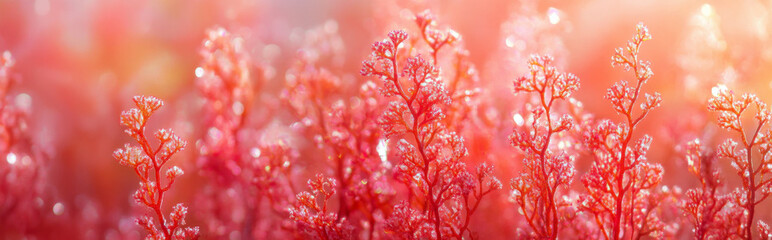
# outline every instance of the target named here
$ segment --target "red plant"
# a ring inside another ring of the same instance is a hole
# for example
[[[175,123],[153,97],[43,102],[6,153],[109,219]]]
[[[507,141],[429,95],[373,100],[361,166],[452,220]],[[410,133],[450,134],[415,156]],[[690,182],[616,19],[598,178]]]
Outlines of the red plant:
[[[238,177],[244,168],[243,158],[238,133],[242,129],[254,96],[254,84],[250,74],[251,62],[243,45],[243,39],[229,32],[223,28],[217,27],[207,31],[207,37],[204,41],[200,53],[203,59],[200,67],[196,68],[195,73],[197,77],[196,84],[206,100],[204,107],[206,118],[207,133],[201,144],[200,150],[202,155],[199,163],[202,169],[208,172],[217,180],[230,184],[234,181],[238,181]]]
[[[444,80],[447,85],[447,94],[453,102],[460,102],[460,104],[448,104],[444,110],[446,115],[445,120],[447,126],[454,131],[459,132],[463,131],[465,126],[473,124],[472,115],[477,109],[480,100],[475,98],[480,94],[481,90],[475,86],[478,80],[478,73],[474,64],[468,58],[469,52],[463,47],[461,36],[455,30],[448,28],[443,31],[438,30],[436,18],[428,9],[415,16],[415,22],[421,35],[423,42],[428,48],[427,50],[432,57],[432,64],[436,67],[447,66],[449,71],[437,77]],[[442,48],[451,48],[450,56],[446,58],[440,58],[439,53]],[[417,41],[413,39],[411,48],[415,48],[420,45]]]
[[[534,55],[528,63],[531,71],[529,75],[518,78],[514,82],[515,93],[532,93],[537,96],[539,105],[532,109],[532,120],[530,129],[523,128],[515,131],[510,138],[512,145],[524,152],[523,169],[518,177],[512,179],[511,186],[513,190],[512,197],[531,228],[533,236],[542,239],[557,239],[561,220],[566,218],[563,214],[562,208],[572,205],[561,197],[569,186],[576,171],[573,165],[574,156],[569,155],[564,149],[557,149],[551,144],[553,137],[557,137],[560,133],[572,129],[573,119],[567,114],[558,118],[554,112],[554,108],[558,100],[566,101],[579,87],[579,79],[572,74],[559,73],[552,63],[553,59],[548,56],[542,56]],[[521,115],[515,115],[521,119],[515,124],[524,125]]]
[[[582,179],[588,194],[580,197],[581,208],[593,214],[598,227],[606,239],[636,239],[643,236],[663,237],[663,227],[656,213],[656,194],[651,190],[661,182],[663,171],[662,165],[648,162],[647,155],[652,138],[647,135],[632,143],[635,128],[651,110],[661,104],[660,93],[641,95],[642,87],[653,75],[649,62],[639,59],[639,50],[643,42],[652,38],[644,24],[638,24],[636,36],[623,48],[617,48],[612,58],[612,66],[621,66],[628,71],[632,71],[637,81],[635,86],[629,86],[627,81],[618,82],[608,89],[605,98],[611,102],[616,113],[622,116],[626,122],[618,124],[608,120],[601,121],[597,126],[586,133],[585,140],[587,147],[593,150],[595,161],[589,171]],[[637,101],[640,97],[644,98],[640,106],[640,112],[634,111]]]
[[[2,159],[0,163],[0,233],[7,232],[22,234],[41,227],[44,223],[46,212],[43,203],[50,200],[46,182],[47,176],[44,163],[44,157],[41,153],[39,148],[30,135],[28,126],[29,102],[29,96],[25,94],[12,94],[12,88],[18,79],[15,75],[14,69],[15,61],[10,52],[4,51],[0,57],[0,155]]]
[[[722,158],[730,159],[732,166],[742,181],[742,187],[734,190],[731,194],[731,201],[743,210],[737,234],[744,239],[753,239],[752,230],[757,212],[755,208],[772,194],[772,160],[770,156],[772,149],[772,129],[767,127],[765,132],[761,132],[772,118],[772,114],[765,103],[753,94],[743,94],[741,98],[737,99],[732,92],[723,84],[713,88],[713,97],[709,99],[708,110],[719,113],[718,120],[718,125],[722,128],[734,133],[740,138],[740,143],[732,138],[728,138],[718,147],[717,155]],[[752,105],[755,107],[755,126],[747,129],[744,123],[743,115]],[[758,228],[761,238],[769,238],[770,228],[762,221],[758,221]],[[754,149],[759,153],[759,157],[754,157]]]
[[[380,110],[374,84],[370,81],[362,84],[357,94],[346,99],[347,94],[341,91],[341,81],[327,69],[315,66],[313,60],[301,54],[299,61],[287,72],[286,90],[282,96],[301,124],[304,135],[313,140],[317,147],[323,150],[337,184],[338,198],[338,218],[353,218],[352,222],[364,218],[368,227],[357,228],[356,232],[362,230],[367,232],[368,240],[376,237],[375,229],[383,226],[375,226],[379,218],[375,214],[383,214],[388,208],[388,202],[393,192],[387,181],[386,170],[375,148],[383,140],[376,120]]]
[[[269,169],[274,162],[259,155],[264,149],[277,154],[274,159],[281,159],[289,166],[289,159],[282,159],[290,155],[291,151],[284,143],[266,144],[254,139],[257,131],[247,124],[252,112],[258,83],[261,79],[260,68],[255,69],[245,46],[243,38],[220,27],[207,30],[200,52],[202,59],[199,67],[195,69],[197,87],[205,99],[203,108],[205,136],[197,142],[200,153],[198,164],[203,174],[213,180],[212,184],[206,185],[202,192],[206,195],[200,202],[202,208],[201,215],[208,215],[207,222],[210,237],[224,239],[231,237],[233,232],[240,232],[243,238],[266,238],[264,228],[275,228],[282,222],[274,216],[286,216],[286,208],[293,194],[286,189],[287,177],[291,171],[279,171],[283,168]],[[268,183],[273,189],[270,193],[259,188]],[[261,205],[265,196],[269,199],[267,206]],[[260,211],[266,206],[275,211]],[[260,146],[250,146],[254,140]]]
[[[724,184],[720,178],[720,173],[717,166],[717,157],[715,153],[703,149],[699,140],[695,140],[688,143],[686,159],[689,167],[689,171],[697,177],[700,181],[700,188],[687,190],[685,194],[686,198],[682,200],[682,209],[693,225],[693,230],[695,239],[725,239],[738,236],[736,231],[733,231],[734,225],[742,220],[742,210],[736,205],[730,202],[730,196],[719,193],[719,187]]]
[[[308,185],[312,192],[302,192],[297,195],[297,202],[296,206],[290,209],[290,218],[299,224],[298,230],[305,234],[312,239],[321,239],[325,240],[332,239],[351,239],[353,230],[345,218],[339,218],[337,213],[328,211],[328,202],[336,192],[336,182],[334,179],[325,177],[321,174],[317,174],[315,178],[308,181]],[[321,206],[318,204],[321,200]]]
[[[421,34],[423,41],[429,46],[434,66],[438,64],[438,59],[437,54],[442,47],[453,44],[461,38],[458,33],[451,29],[449,29],[445,32],[435,29],[435,24],[436,24],[434,15],[430,11],[426,10],[416,15],[415,20]]]
[[[277,143],[266,145],[254,150],[253,155],[257,157],[253,164],[254,177],[252,183],[257,190],[258,188],[255,205],[257,213],[254,214],[259,217],[262,210],[271,210],[271,212],[277,216],[285,217],[292,201],[292,195],[294,194],[293,173],[292,169],[293,165],[296,161],[297,155],[285,142],[281,141]],[[266,209],[260,202],[264,200],[268,202],[268,208]]]
[[[250,168],[243,162],[245,153],[243,144],[239,140],[239,134],[242,130],[254,94],[253,91],[250,67],[251,62],[243,47],[243,39],[221,27],[215,27],[206,31],[206,36],[199,51],[202,58],[200,66],[195,69],[196,86],[205,100],[203,108],[205,136],[196,143],[200,153],[197,163],[202,173],[213,180],[213,184],[204,186],[205,200],[199,201],[201,212],[208,215],[206,226],[210,236],[216,238],[227,238],[233,231],[242,231],[243,236],[248,236],[252,233],[245,226],[247,216],[252,217],[253,209],[249,180],[242,177]],[[222,195],[221,191],[230,192]]]
[[[186,142],[178,137],[171,129],[160,129],[154,135],[158,142],[158,147],[153,147],[146,137],[145,128],[148,118],[164,104],[159,98],[145,96],[134,96],[134,102],[137,106],[121,113],[121,124],[126,127],[126,133],[133,138],[140,146],[134,146],[127,144],[113,153],[114,157],[123,165],[133,168],[140,180],[140,187],[134,194],[135,201],[149,208],[156,216],[146,215],[137,219],[137,223],[149,232],[146,238],[151,239],[198,239],[199,227],[185,227],[185,219],[188,209],[181,203],[175,205],[167,218],[162,210],[164,197],[176,179],[183,174],[183,170],[176,166],[168,167],[164,170],[164,166],[171,158],[175,154],[185,148]],[[162,172],[165,172],[166,183],[163,180]]]
[[[491,175],[493,168],[483,164],[476,177],[467,172],[465,163],[460,160],[468,155],[463,139],[447,129],[443,122],[445,115],[443,111],[450,103],[450,99],[434,65],[419,56],[404,59],[399,56],[401,46],[409,36],[403,31],[391,31],[386,40],[374,43],[372,49],[372,59],[364,61],[361,75],[379,77],[384,82],[380,93],[387,98],[396,97],[379,121],[386,137],[405,137],[399,140],[397,154],[401,160],[395,173],[399,181],[407,185],[409,193],[409,200],[396,207],[401,214],[394,214],[387,222],[387,230],[400,236],[410,238],[462,238],[465,233],[474,238],[468,224],[482,197],[494,190],[501,188],[501,183]],[[419,227],[424,230],[413,232],[409,229],[398,227],[408,223],[414,228]],[[419,215],[407,205],[419,205],[423,210]]]

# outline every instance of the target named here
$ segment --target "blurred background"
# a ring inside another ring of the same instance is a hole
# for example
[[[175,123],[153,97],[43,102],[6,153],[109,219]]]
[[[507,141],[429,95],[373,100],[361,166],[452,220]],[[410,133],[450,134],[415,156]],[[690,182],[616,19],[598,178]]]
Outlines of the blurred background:
[[[242,37],[250,58],[263,66],[265,78],[259,94],[263,101],[252,108],[277,108],[279,113],[269,120],[269,136],[293,139],[288,114],[282,112],[277,98],[284,85],[284,75],[302,47],[307,46],[313,29],[336,35],[335,55],[329,64],[346,81],[364,81],[359,74],[360,63],[369,55],[371,42],[383,39],[390,29],[416,30],[411,17],[425,9],[431,9],[441,26],[450,26],[462,36],[472,61],[480,72],[479,86],[493,103],[497,119],[501,121],[490,144],[499,152],[478,152],[497,166],[497,176],[506,184],[519,166],[516,150],[508,146],[507,134],[511,133],[513,113],[519,105],[512,102],[512,79],[525,73],[528,55],[551,53],[564,71],[578,75],[582,84],[576,98],[584,102],[585,110],[601,118],[619,119],[602,96],[613,81],[631,80],[631,74],[610,66],[610,56],[632,36],[638,21],[647,24],[653,37],[641,50],[641,57],[650,61],[655,75],[646,90],[662,92],[663,107],[652,112],[638,132],[651,134],[655,140],[649,158],[666,168],[664,184],[684,188],[696,186],[697,182],[684,168],[681,146],[692,138],[719,139],[704,145],[715,146],[724,131],[715,127],[713,114],[706,112],[706,102],[714,85],[720,82],[739,92],[757,93],[764,102],[772,102],[772,2],[751,0],[725,1],[634,1],[600,0],[578,1],[396,1],[222,0],[218,1],[190,0],[131,1],[111,0],[0,0],[0,52],[9,51],[15,60],[12,95],[17,96],[15,103],[28,107],[27,130],[40,155],[35,159],[45,174],[35,206],[49,213],[37,226],[45,231],[34,234],[41,238],[69,236],[80,239],[108,239],[137,238],[142,235],[132,220],[140,211],[130,197],[137,187],[135,174],[112,158],[112,151],[130,141],[119,124],[120,112],[132,106],[132,95],[154,95],[168,103],[150,122],[150,128],[171,127],[190,143],[187,149],[172,160],[188,173],[179,180],[171,197],[173,202],[189,202],[203,178],[196,173],[196,141],[202,133],[198,119],[202,103],[195,84],[195,70],[202,60],[199,54],[206,30],[219,25]],[[502,232],[514,228],[515,223],[491,223]],[[14,240],[25,234],[8,231],[0,234]],[[506,214],[516,215],[513,206],[500,203]],[[760,218],[770,220],[772,208],[765,207]],[[738,180],[728,168],[724,176],[731,183]],[[188,222],[194,225],[203,221],[193,213]],[[580,177],[589,162],[577,163]],[[303,169],[311,176],[315,170],[311,167]],[[500,199],[506,199],[507,183]]]

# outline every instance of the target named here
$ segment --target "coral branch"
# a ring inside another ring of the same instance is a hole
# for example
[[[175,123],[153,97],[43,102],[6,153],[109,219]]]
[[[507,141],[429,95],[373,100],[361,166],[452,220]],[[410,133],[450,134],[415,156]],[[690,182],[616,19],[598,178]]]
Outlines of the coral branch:
[[[408,35],[403,31],[393,31],[388,34],[388,39],[373,44],[371,59],[364,61],[361,75],[379,77],[383,82],[381,92],[384,97],[395,98],[379,121],[386,137],[399,137],[396,154],[403,160],[397,167],[396,173],[398,180],[407,185],[416,202],[423,210],[418,216],[415,210],[410,209],[411,202],[404,202],[398,206],[397,211],[387,222],[387,231],[408,238],[462,238],[466,232],[473,236],[468,227],[469,216],[473,214],[481,198],[491,190],[501,188],[501,184],[489,173],[493,171],[490,166],[484,167],[477,180],[466,169],[466,164],[460,160],[468,155],[463,139],[448,129],[443,121],[446,116],[444,111],[451,104],[451,100],[435,65],[419,56],[403,58],[400,54],[400,47],[406,42]],[[410,233],[397,227],[408,224],[411,229],[418,230]],[[456,221],[456,216],[466,215],[464,223]],[[433,53],[442,45],[435,45]],[[458,211],[464,209],[464,214]]]
[[[713,97],[709,99],[708,110],[719,113],[718,120],[718,126],[735,134],[741,139],[739,144],[734,138],[728,138],[718,148],[717,153],[718,157],[731,160],[731,164],[742,181],[742,187],[735,190],[732,194],[732,200],[739,208],[743,209],[742,222],[739,226],[738,235],[744,239],[753,239],[752,230],[756,215],[756,207],[772,193],[772,181],[768,180],[772,177],[772,160],[769,156],[772,144],[772,130],[767,125],[772,118],[772,114],[765,103],[753,94],[744,94],[738,100],[734,95],[725,85],[718,85],[712,89]],[[756,125],[748,129],[743,123],[744,114],[752,105],[755,109],[755,117]],[[763,221],[759,221],[759,230],[766,239]],[[759,156],[755,157],[753,152],[758,152]],[[762,128],[767,130],[762,132]]]
[[[121,113],[121,124],[128,128],[124,131],[138,142],[139,147],[127,144],[122,148],[116,150],[113,154],[120,164],[133,168],[140,180],[140,187],[133,195],[137,203],[144,205],[154,212],[155,217],[146,215],[137,219],[137,224],[149,231],[147,239],[198,239],[199,227],[185,227],[185,217],[188,209],[182,204],[176,204],[167,219],[162,210],[165,193],[168,191],[175,179],[184,173],[178,166],[167,167],[165,172],[166,184],[162,183],[162,173],[165,165],[174,154],[185,148],[187,143],[168,129],[161,129],[156,132],[155,136],[159,143],[157,147],[152,147],[145,135],[145,126],[150,116],[164,104],[159,98],[144,96],[137,96],[133,99],[136,106]],[[160,231],[156,225],[160,225]]]
[[[643,236],[662,236],[663,233],[657,216],[648,214],[647,210],[658,201],[652,191],[661,181],[663,170],[661,165],[648,162],[646,155],[652,140],[647,134],[633,143],[633,133],[639,123],[654,108],[660,106],[661,98],[658,93],[644,95],[644,102],[640,104],[640,112],[634,111],[634,106],[641,95],[642,87],[653,75],[649,62],[638,59],[639,50],[643,42],[652,38],[644,24],[638,24],[636,34],[625,48],[617,48],[612,58],[612,66],[622,67],[627,71],[632,71],[636,80],[635,86],[629,86],[626,81],[617,82],[608,90],[605,96],[612,104],[614,110],[624,118],[625,122],[620,124],[605,120],[585,134],[585,144],[594,151],[595,161],[589,171],[582,179],[588,194],[580,198],[581,208],[595,215],[606,239],[634,239]],[[644,226],[654,227],[654,229],[645,229]]]
[[[563,201],[561,196],[570,184],[576,171],[573,165],[573,156],[563,149],[555,149],[551,144],[553,137],[572,128],[573,122],[572,117],[566,114],[559,118],[555,115],[554,106],[557,100],[566,101],[579,87],[579,79],[572,74],[559,73],[552,64],[553,59],[548,56],[540,56],[536,55],[531,57],[529,64],[530,74],[519,78],[514,81],[515,93],[533,93],[538,100],[538,106],[532,109],[531,123],[532,129],[521,128],[516,130],[510,137],[511,145],[518,148],[525,154],[523,159],[524,167],[519,176],[511,180],[512,193],[511,198],[516,204],[519,210],[525,217],[531,227],[533,237],[544,239],[557,239],[561,219],[565,219],[560,208],[570,204]],[[517,127],[528,126],[523,122],[519,122]]]

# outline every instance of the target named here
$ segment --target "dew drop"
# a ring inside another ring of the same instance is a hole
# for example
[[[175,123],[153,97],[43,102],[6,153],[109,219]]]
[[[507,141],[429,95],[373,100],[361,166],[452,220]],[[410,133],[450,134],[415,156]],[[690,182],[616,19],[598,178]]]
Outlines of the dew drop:
[[[16,154],[12,153],[10,153],[7,155],[7,159],[6,159],[9,164],[12,165],[16,164],[17,160],[17,158]]]
[[[515,46],[515,42],[516,42],[515,36],[509,36],[505,39],[505,43],[507,47],[512,48]]]
[[[195,69],[195,73],[196,77],[200,78],[204,76],[205,71],[202,67],[198,67]]]
[[[516,125],[518,126],[522,126],[524,123],[524,118],[518,113],[517,113],[513,115],[513,119]]]
[[[718,85],[712,88],[711,91],[712,95],[714,96],[718,96],[722,91],[722,90],[726,89],[726,86],[722,84],[718,84]]]
[[[560,16],[560,10],[550,7],[547,12],[548,19],[551,24],[557,24],[561,21]]]
[[[54,214],[58,216],[63,214],[64,210],[64,206],[61,202],[57,202],[53,207],[52,210]]]
[[[380,139],[376,148],[376,150],[382,162],[388,162],[388,144],[389,140],[387,139]]]
[[[232,111],[233,111],[235,115],[240,116],[243,114],[245,109],[243,104],[239,101],[237,101],[233,103],[232,107]]]
[[[261,150],[259,148],[255,147],[253,147],[250,151],[250,155],[254,158],[259,158],[261,155]]]

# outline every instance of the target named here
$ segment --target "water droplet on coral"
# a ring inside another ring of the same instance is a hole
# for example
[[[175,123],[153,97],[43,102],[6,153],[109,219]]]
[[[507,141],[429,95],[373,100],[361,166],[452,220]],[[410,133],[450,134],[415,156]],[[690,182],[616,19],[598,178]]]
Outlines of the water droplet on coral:
[[[241,102],[237,101],[238,102],[234,102],[232,106],[232,111],[233,111],[235,115],[240,116],[243,114],[245,109],[243,104]]]
[[[17,158],[16,154],[12,153],[8,153],[10,154],[7,154],[7,159],[6,159],[9,164],[12,165],[16,164],[17,160]]]
[[[711,90],[712,95],[716,97],[721,93],[721,91],[726,89],[726,86],[722,84],[718,84],[718,85],[713,87]]]
[[[518,126],[522,126],[524,123],[524,118],[518,113],[517,113],[513,115],[513,119],[516,125]]]
[[[515,42],[516,42],[515,36],[509,36],[505,39],[505,43],[507,47],[512,48],[515,46]]]
[[[331,134],[331,137],[335,139],[341,140],[343,137],[343,133],[339,132],[341,131],[333,130]]]
[[[197,67],[195,70],[195,76],[199,78],[203,77],[203,74],[204,76],[205,70],[201,67]]]
[[[554,25],[559,23],[561,19],[560,18],[560,10],[550,7],[547,12],[548,19],[550,23]]]
[[[253,147],[250,151],[250,155],[254,158],[259,158],[261,155],[261,150],[259,148],[255,147]]]
[[[312,120],[309,118],[304,118],[302,121],[302,122],[305,127],[309,127],[313,124],[313,120]]]
[[[214,142],[219,142],[222,138],[222,132],[218,129],[213,127],[208,130],[208,137]]]
[[[54,204],[53,209],[52,209],[54,214],[58,216],[63,214],[64,210],[64,205],[60,202],[56,202],[58,203]]]
[[[380,139],[376,148],[376,150],[382,162],[388,162],[388,139]]]

